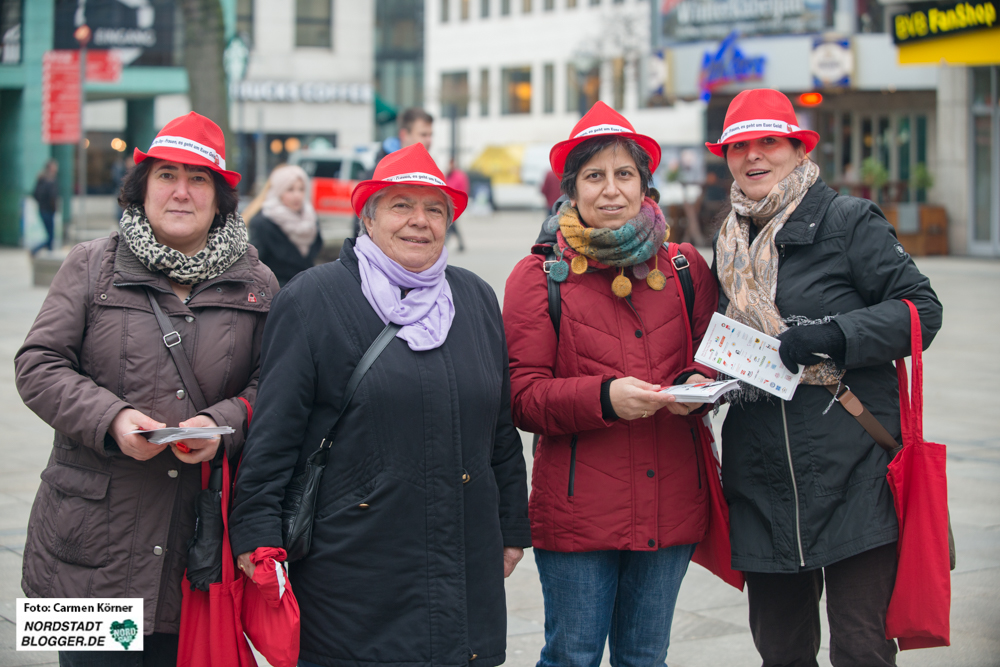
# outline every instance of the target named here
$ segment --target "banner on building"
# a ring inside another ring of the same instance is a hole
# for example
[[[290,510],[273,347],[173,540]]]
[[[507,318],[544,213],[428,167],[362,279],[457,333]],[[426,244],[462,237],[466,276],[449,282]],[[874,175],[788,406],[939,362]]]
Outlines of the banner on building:
[[[822,32],[825,24],[826,0],[660,0],[659,17],[660,35],[663,42],[714,40],[721,39],[735,30],[744,36],[763,34],[778,34]]]
[[[75,0],[55,0],[54,49],[76,49],[78,45],[73,34],[82,17],[91,29],[93,37],[90,46],[96,49],[115,49],[124,65],[151,66],[175,66],[180,64],[175,41],[175,23],[174,18],[178,3],[173,0],[87,0],[86,4]]]
[[[923,2],[907,4],[905,10],[892,16],[891,23],[894,43],[898,46],[923,40],[944,37],[970,31],[986,30],[998,26],[997,2]]]
[[[74,144],[79,142],[81,137],[81,88],[78,51],[54,50],[43,53],[42,92],[42,142],[49,144]]]

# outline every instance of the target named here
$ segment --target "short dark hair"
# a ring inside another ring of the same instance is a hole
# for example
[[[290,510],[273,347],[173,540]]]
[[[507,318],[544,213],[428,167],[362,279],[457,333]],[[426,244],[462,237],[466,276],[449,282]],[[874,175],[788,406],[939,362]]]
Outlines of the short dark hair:
[[[146,194],[148,176],[153,166],[161,160],[154,158],[147,158],[130,169],[123,178],[118,198],[119,206],[124,209],[133,204],[144,205]],[[220,215],[224,218],[237,210],[239,199],[236,189],[227,182],[222,175],[208,167],[204,168],[211,174],[215,188],[216,200]]]
[[[576,146],[569,154],[566,160],[560,186],[561,191],[573,200],[577,197],[576,182],[579,172],[593,157],[609,146],[623,147],[636,164],[640,176],[643,196],[648,196],[650,192],[650,183],[652,179],[652,173],[650,167],[650,157],[640,145],[630,138],[619,135],[607,135],[589,139]]]
[[[435,118],[421,108],[412,107],[405,110],[400,118],[400,129],[404,129],[408,132],[412,131],[413,125],[418,121],[422,121],[432,125]]]
[[[792,137],[788,137],[788,139],[796,150],[804,144],[800,139]],[[723,153],[723,157],[726,158],[728,153],[728,149],[730,144],[724,144],[720,147]]]

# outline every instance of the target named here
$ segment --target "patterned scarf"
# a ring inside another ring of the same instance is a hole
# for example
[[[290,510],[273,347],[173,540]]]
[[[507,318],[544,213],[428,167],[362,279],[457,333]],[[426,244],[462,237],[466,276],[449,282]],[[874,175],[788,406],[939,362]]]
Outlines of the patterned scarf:
[[[120,223],[121,234],[131,250],[143,265],[152,272],[162,271],[167,277],[178,284],[193,285],[219,276],[247,252],[248,236],[246,226],[238,213],[229,214],[221,226],[213,226],[209,231],[206,247],[190,257],[170,247],[157,242],[150,224],[141,205],[133,204],[124,211]]]
[[[550,219],[548,224],[558,223],[558,228],[569,247],[577,253],[607,266],[620,267],[634,267],[643,264],[657,252],[667,236],[667,225],[661,209],[653,200],[646,197],[637,216],[616,229],[586,227],[581,222],[578,210],[567,201],[561,207],[558,215]],[[646,278],[644,274],[637,277]]]
[[[819,176],[819,167],[808,158],[759,201],[748,198],[734,181],[731,191],[732,210],[721,227],[717,247],[718,273],[722,289],[730,300],[725,315],[774,337],[788,329],[786,323],[791,318],[783,318],[775,304],[779,256],[774,239]],[[800,383],[814,385],[836,384],[843,373],[837,369],[833,362],[829,360],[806,368]],[[760,229],[753,243],[749,243],[750,223]]]

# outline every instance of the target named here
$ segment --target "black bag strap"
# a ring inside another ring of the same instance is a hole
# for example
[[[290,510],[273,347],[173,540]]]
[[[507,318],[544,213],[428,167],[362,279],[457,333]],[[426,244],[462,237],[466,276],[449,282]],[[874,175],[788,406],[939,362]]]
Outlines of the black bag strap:
[[[695,296],[695,291],[692,277],[690,271],[690,265],[686,257],[680,250],[679,246],[675,244],[672,250],[670,242],[665,242],[664,245],[667,249],[678,276],[685,303],[689,325],[693,327],[693,320]]]
[[[558,340],[560,332],[561,310],[561,300],[560,283],[553,279],[550,273],[546,270],[548,297],[548,308],[550,317],[555,331],[556,337]],[[546,247],[543,265],[543,270],[545,270],[548,262],[553,262],[557,261],[555,256],[554,247],[550,245]]]
[[[318,451],[329,449],[332,445],[338,423],[345,413],[361,381],[366,373],[402,327],[402,325],[390,322],[386,326],[376,338],[362,357],[352,373],[347,384],[341,409],[326,436],[321,443]]]
[[[207,408],[208,404],[200,387],[181,344],[181,337],[162,310],[151,290],[147,289],[146,293],[160,329],[163,335],[162,339],[169,352],[181,378],[183,384],[196,409],[200,412]]]

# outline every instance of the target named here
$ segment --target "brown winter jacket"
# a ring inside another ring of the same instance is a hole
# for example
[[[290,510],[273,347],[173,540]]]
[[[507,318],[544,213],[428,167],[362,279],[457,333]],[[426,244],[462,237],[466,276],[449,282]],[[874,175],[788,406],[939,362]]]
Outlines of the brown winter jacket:
[[[108,238],[79,244],[66,256],[24,344],[15,357],[17,388],[26,405],[56,430],[53,449],[31,512],[24,553],[22,587],[28,597],[144,597],[144,631],[178,633],[186,545],[194,529],[194,499],[201,487],[200,466],[181,463],[169,448],[144,463],[124,455],[107,432],[117,412],[130,406],[171,427],[197,414],[169,354],[144,290],[150,287],[182,339],[182,344],[210,408],[203,411],[217,423],[235,428],[235,434],[222,438],[231,459],[240,453],[246,434],[246,410],[238,395],[253,403],[257,392],[261,336],[277,281],[252,248],[221,276],[196,285],[186,306],[172,291],[165,275],[148,271],[115,233]]]

